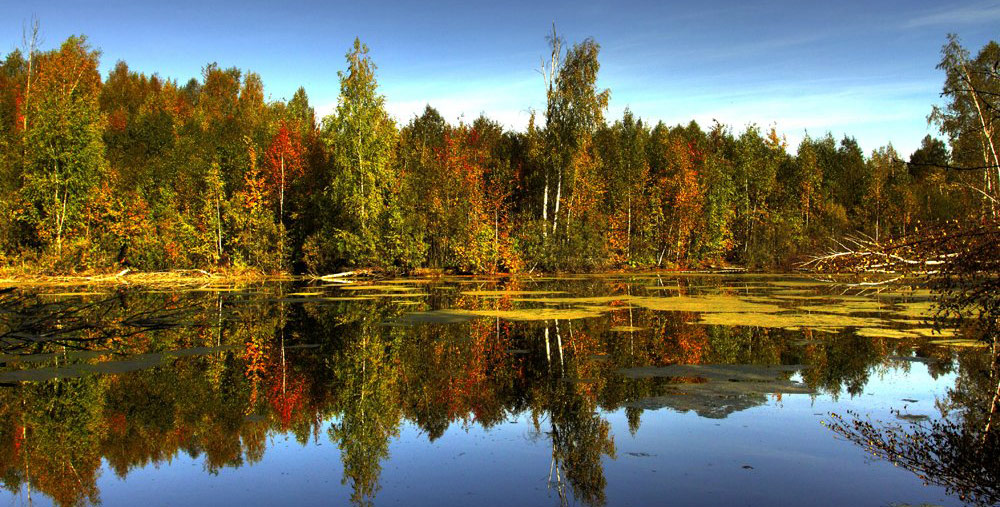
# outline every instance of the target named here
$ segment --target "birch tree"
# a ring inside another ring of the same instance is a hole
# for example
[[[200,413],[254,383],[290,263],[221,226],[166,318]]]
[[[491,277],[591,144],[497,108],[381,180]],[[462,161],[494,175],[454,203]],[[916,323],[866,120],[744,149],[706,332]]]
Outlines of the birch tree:
[[[102,118],[98,103],[101,82],[98,67],[99,52],[90,48],[85,37],[69,37],[59,49],[39,56],[32,80],[32,98],[25,109],[26,125],[26,152],[23,193],[32,206],[29,217],[41,242],[51,247],[57,258],[62,258],[64,241],[74,228],[89,191],[93,186],[103,163]]]

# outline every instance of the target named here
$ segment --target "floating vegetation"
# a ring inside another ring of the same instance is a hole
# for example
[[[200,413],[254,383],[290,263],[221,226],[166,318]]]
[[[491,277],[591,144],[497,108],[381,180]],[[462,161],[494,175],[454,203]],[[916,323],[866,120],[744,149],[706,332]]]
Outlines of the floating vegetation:
[[[633,326],[615,326],[610,328],[610,331],[615,332],[633,332],[642,331],[648,328]]]
[[[778,280],[776,281],[768,281],[767,283],[774,286],[788,288],[805,288],[830,286],[834,283],[817,280],[814,281],[810,280]]]
[[[726,295],[707,295],[704,296],[652,297],[636,297],[628,300],[634,304],[650,310],[661,311],[707,312],[742,313],[774,313],[782,311],[781,307],[773,304],[757,303]]]
[[[912,423],[917,423],[927,421],[930,419],[929,416],[921,414],[914,414],[902,413],[896,412],[896,418],[905,421]]]
[[[400,292],[406,292],[414,290],[416,288],[396,285],[372,285],[350,284],[348,285],[337,286],[340,290],[361,291],[371,291]]]
[[[879,327],[885,322],[883,319],[845,315],[813,313],[738,313],[720,312],[718,313],[703,313],[700,318],[700,322],[711,325],[734,326],[746,326],[790,329],[788,330],[810,329],[822,331],[838,331],[847,327]]]
[[[618,372],[624,376],[632,379],[651,378],[699,378],[711,381],[748,382],[770,382],[780,377],[806,369],[807,365],[764,365],[742,364],[675,364],[666,366],[656,367],[648,366],[623,369]]]
[[[886,357],[886,359],[894,361],[918,363],[929,364],[942,362],[939,359],[916,356],[901,356],[891,355]],[[909,403],[914,403],[918,401],[913,399],[902,399]]]
[[[949,338],[957,336],[956,330],[943,328],[944,329],[926,328],[916,328],[907,330],[923,337],[930,337]]]
[[[889,338],[898,339],[917,338],[922,336],[910,330],[906,330],[872,327],[868,327],[855,330],[855,334],[859,336],[875,338]]]
[[[67,360],[71,359],[80,360],[93,359],[108,354],[110,351],[102,350],[71,350],[64,352],[56,353],[22,354],[24,355],[12,354],[0,354],[0,363],[10,364],[15,363],[28,363],[50,361],[54,359]]]
[[[983,341],[968,339],[943,339],[941,340],[934,340],[930,341],[931,344],[950,347],[963,348],[985,348],[989,346]]]
[[[778,299],[795,301],[802,300],[830,300],[835,299],[835,296],[823,295],[806,294],[799,291],[790,291],[795,293],[793,294],[788,294],[789,291],[773,291],[770,295],[770,297]]]
[[[553,303],[566,304],[607,304],[617,302],[628,302],[636,296],[624,295],[617,295],[615,296],[572,297],[529,298],[522,298],[514,299],[515,302],[537,302],[549,304]]]
[[[932,317],[933,313],[934,303],[931,301],[921,301],[917,302],[900,303],[902,309],[898,313],[904,316],[913,317]]]
[[[406,313],[394,321],[385,324],[389,325],[395,324],[400,325],[425,324],[453,324],[467,322],[475,318],[475,316],[448,310],[433,310],[431,311]]]
[[[799,365],[780,365],[768,366],[740,364],[734,365],[673,365],[661,367],[643,367],[618,370],[626,378],[669,378],[674,382],[667,386],[663,395],[643,398],[626,406],[647,409],[669,408],[681,412],[695,411],[699,416],[710,418],[725,418],[731,413],[767,403],[764,394],[811,394],[815,392],[803,383],[792,381],[786,377],[806,367]]]
[[[603,313],[590,309],[571,308],[567,309],[549,308],[528,308],[526,309],[502,310],[485,309],[481,310],[455,309],[443,309],[424,312],[406,314],[398,321],[413,323],[454,323],[467,321],[479,317],[490,317],[513,321],[571,320],[599,317]]]
[[[483,296],[510,296],[533,295],[556,294],[564,294],[566,291],[541,291],[519,290],[473,290],[469,291],[463,291],[460,293],[464,295]]]
[[[887,304],[874,300],[853,301],[849,300],[834,304],[802,306],[798,307],[799,311],[843,314],[891,311],[891,307]]]
[[[40,293],[39,296],[52,297],[76,297],[93,296],[110,295],[109,293],[99,292],[62,292],[60,293]]]
[[[93,364],[79,364],[24,370],[0,371],[0,382],[39,382],[62,378],[71,378],[91,374],[121,374],[150,368],[161,365],[169,359],[192,356],[205,355],[235,349],[233,346],[201,347],[154,353],[135,355],[122,360],[101,362]]]

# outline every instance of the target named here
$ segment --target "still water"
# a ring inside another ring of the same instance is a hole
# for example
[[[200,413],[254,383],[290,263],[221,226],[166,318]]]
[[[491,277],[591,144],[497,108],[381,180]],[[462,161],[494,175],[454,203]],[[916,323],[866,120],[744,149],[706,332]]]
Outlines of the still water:
[[[825,505],[962,504],[961,492],[872,456],[829,426],[857,418],[904,431],[967,412],[982,401],[989,354],[957,330],[932,328],[923,318],[931,308],[929,292],[901,284],[867,288],[800,277],[604,275],[539,278],[445,278],[342,283],[303,280],[242,285],[11,288],[0,294],[0,475],[2,504],[211,505],[336,504],[415,505]]]

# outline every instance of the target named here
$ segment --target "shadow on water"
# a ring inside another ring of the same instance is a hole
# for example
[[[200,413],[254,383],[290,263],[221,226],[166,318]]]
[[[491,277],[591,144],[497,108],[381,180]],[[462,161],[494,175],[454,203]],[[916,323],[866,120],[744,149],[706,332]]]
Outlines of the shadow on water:
[[[921,292],[852,293],[810,280],[755,277],[598,277],[566,279],[410,280],[347,287],[289,282],[199,290],[52,293],[23,289],[0,292],[0,463],[0,481],[13,496],[47,498],[60,505],[100,502],[98,481],[103,469],[122,479],[150,465],[168,467],[178,455],[199,459],[208,474],[260,464],[277,435],[287,435],[303,446],[327,440],[338,448],[345,497],[358,504],[374,503],[382,487],[383,466],[392,459],[391,444],[405,437],[400,429],[413,425],[427,442],[437,442],[451,427],[493,429],[523,417],[551,450],[543,496],[560,503],[604,504],[617,487],[609,483],[607,466],[621,455],[609,416],[623,410],[631,436],[638,433],[645,413],[662,410],[716,421],[793,396],[860,399],[872,375],[922,364],[933,378],[957,374],[956,385],[940,409],[964,414],[954,426],[942,417],[898,429],[922,428],[924,442],[956,449],[975,421],[971,408],[980,402],[982,352],[962,347],[962,336],[926,335],[927,324],[913,314],[925,301]],[[833,427],[851,439],[878,428],[837,420]],[[956,493],[996,500],[995,491],[955,488]],[[933,483],[932,470],[921,474]]]

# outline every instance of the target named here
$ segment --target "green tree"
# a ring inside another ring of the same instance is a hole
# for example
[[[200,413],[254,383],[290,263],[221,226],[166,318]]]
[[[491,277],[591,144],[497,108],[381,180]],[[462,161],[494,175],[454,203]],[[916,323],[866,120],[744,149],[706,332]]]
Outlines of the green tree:
[[[997,129],[1000,86],[997,69],[1000,64],[1000,44],[994,41],[987,43],[973,59],[955,34],[950,34],[941,51],[942,58],[937,68],[945,72],[945,82],[941,94],[947,101],[943,107],[934,106],[930,118],[948,138],[952,149],[952,161],[956,166],[971,169],[977,178],[967,178],[969,184],[980,190],[980,196],[985,198],[984,207],[986,213],[996,218],[1000,210],[996,203],[1000,195],[1000,157],[998,153],[1000,138]]]
[[[32,99],[27,105],[26,152],[23,194],[31,204],[27,219],[34,226],[38,241],[46,248],[54,247],[55,258],[62,260],[64,239],[80,225],[82,209],[104,165],[104,147],[101,134],[103,121],[98,102],[101,80],[98,71],[99,52],[91,48],[83,36],[68,38],[58,50],[41,55],[38,59],[37,71],[32,78]]]
[[[600,65],[598,59],[600,47],[593,39],[587,38],[562,54],[562,40],[554,32],[549,39],[552,56],[547,75],[547,106],[545,116],[546,122],[544,138],[547,161],[543,167],[545,178],[542,212],[543,226],[543,236],[556,235],[562,220],[564,228],[562,246],[568,242],[569,208],[562,203],[573,203],[579,169],[589,166],[592,161],[597,164],[593,153],[582,153],[586,149],[593,149],[592,137],[599,127],[604,124],[604,112],[607,107],[610,94],[609,90],[598,90],[596,83]],[[551,215],[551,227],[547,222]],[[556,237],[556,248],[560,245]],[[580,182],[589,185],[593,182]]]
[[[314,237],[312,269],[320,269],[349,264],[372,265],[384,264],[386,259],[379,257],[380,224],[387,216],[388,208],[394,204],[390,200],[397,185],[397,176],[393,162],[397,134],[395,125],[385,110],[383,96],[379,94],[375,74],[376,67],[368,55],[368,47],[356,39],[352,49],[346,56],[349,69],[338,73],[340,80],[340,94],[335,114],[323,118],[322,137],[331,155],[329,186],[324,192],[324,204],[336,212],[324,233],[325,238]]]

